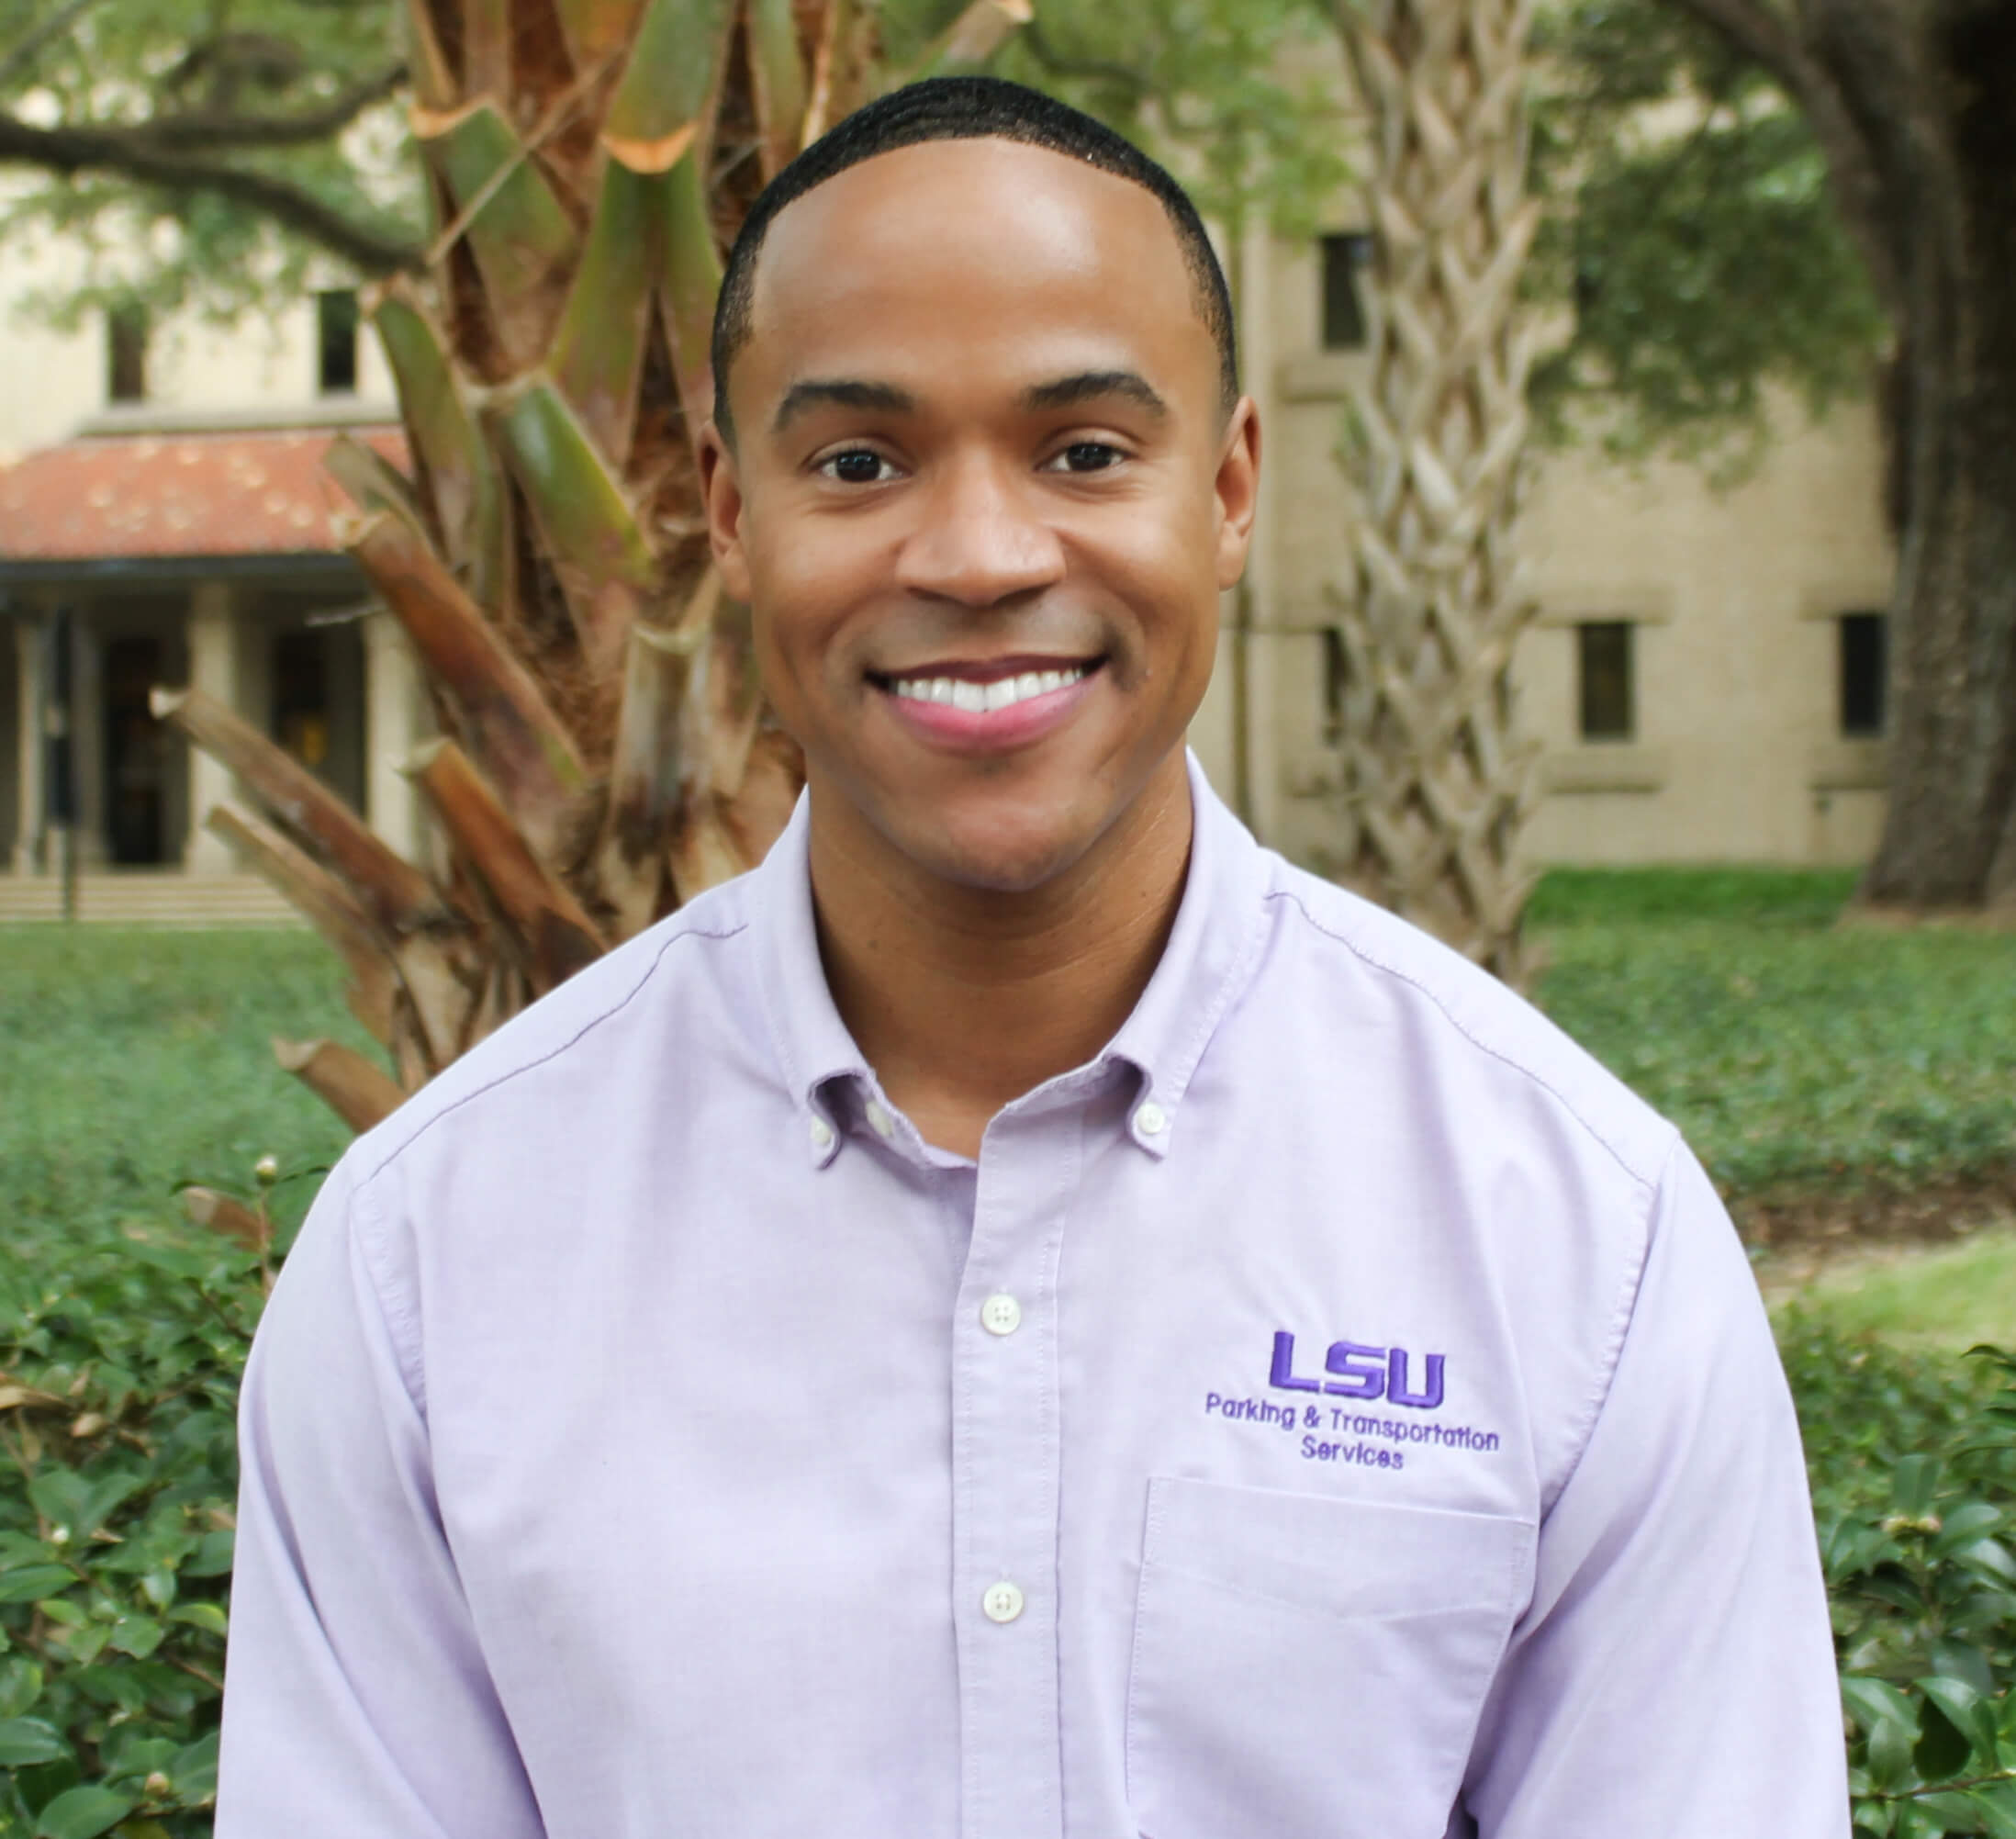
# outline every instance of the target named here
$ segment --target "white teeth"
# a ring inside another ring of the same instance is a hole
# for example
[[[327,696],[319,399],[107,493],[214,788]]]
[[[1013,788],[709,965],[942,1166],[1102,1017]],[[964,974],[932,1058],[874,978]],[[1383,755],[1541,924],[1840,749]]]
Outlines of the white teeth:
[[[1033,671],[983,684],[967,679],[941,677],[896,679],[890,686],[896,695],[909,700],[943,704],[971,712],[993,712],[1074,683],[1088,674],[1086,667],[1075,667],[1065,669]]]

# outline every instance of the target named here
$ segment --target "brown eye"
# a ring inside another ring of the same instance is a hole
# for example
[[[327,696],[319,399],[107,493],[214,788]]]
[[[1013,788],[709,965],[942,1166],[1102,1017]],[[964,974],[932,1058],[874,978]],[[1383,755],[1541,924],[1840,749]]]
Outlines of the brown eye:
[[[857,449],[832,455],[821,464],[820,470],[838,481],[850,484],[868,484],[879,482],[884,476],[885,460],[871,450]]]
[[[1052,464],[1052,469],[1080,474],[1105,470],[1126,457],[1120,450],[1108,443],[1097,442],[1081,442],[1071,443],[1060,453]]]

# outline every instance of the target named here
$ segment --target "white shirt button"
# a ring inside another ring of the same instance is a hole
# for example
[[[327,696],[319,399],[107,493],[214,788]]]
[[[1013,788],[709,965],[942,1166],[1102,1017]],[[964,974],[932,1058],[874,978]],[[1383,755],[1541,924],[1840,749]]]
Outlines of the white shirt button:
[[[814,1115],[810,1120],[810,1134],[811,1141],[815,1149],[823,1150],[831,1147],[834,1140],[834,1134],[832,1127],[823,1117]]]
[[[1166,1128],[1168,1121],[1167,1115],[1158,1104],[1151,1099],[1139,1106],[1134,1116],[1135,1124],[1142,1134],[1152,1137],[1159,1135]]]
[[[1024,1594],[1014,1582],[1003,1580],[989,1587],[982,1598],[983,1610],[990,1620],[999,1624],[1013,1622],[1022,1612],[1025,1605]]]
[[[895,1126],[890,1112],[878,1101],[871,1099],[866,1104],[865,1114],[868,1122],[876,1134],[886,1140],[893,1137]]]
[[[987,1330],[995,1336],[1005,1336],[1014,1332],[1019,1326],[1023,1315],[1018,1301],[1012,1295],[1003,1293],[991,1295],[983,1303],[980,1309],[980,1321]]]

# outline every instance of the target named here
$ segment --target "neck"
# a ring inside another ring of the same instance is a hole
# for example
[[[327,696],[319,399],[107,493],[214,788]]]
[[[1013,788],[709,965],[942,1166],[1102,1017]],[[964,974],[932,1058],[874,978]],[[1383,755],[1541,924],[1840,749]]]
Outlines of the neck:
[[[812,789],[811,869],[822,957],[836,1007],[885,1091],[932,1144],[976,1158],[987,1123],[1006,1103],[1096,1057],[1133,1009],[1159,961],[1181,901],[1193,821],[1186,770],[1180,752],[1076,864],[1039,888],[1011,893],[945,882],[894,850],[836,795]]]

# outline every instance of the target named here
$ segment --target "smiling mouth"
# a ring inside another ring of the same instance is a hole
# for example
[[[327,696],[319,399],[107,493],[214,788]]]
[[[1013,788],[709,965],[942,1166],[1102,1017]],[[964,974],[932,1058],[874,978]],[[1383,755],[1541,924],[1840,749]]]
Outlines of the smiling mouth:
[[[942,705],[973,714],[992,713],[1074,685],[1102,667],[1103,658],[1078,662],[1036,666],[1019,670],[999,666],[953,666],[901,676],[871,675],[871,680],[884,691],[907,701]]]

